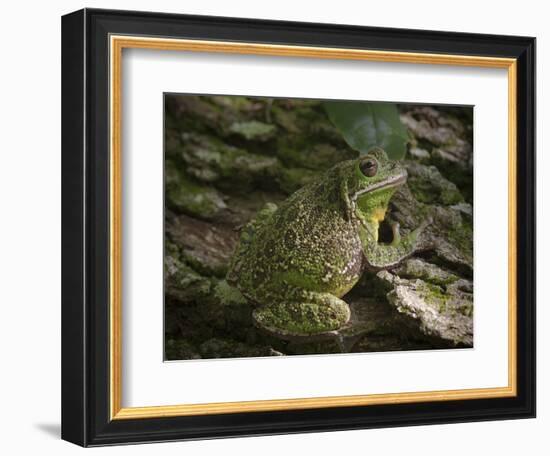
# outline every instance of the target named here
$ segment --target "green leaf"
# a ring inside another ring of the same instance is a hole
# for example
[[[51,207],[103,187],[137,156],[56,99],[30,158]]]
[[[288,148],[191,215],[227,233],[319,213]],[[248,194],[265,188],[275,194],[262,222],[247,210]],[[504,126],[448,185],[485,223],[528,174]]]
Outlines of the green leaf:
[[[385,150],[389,157],[395,161],[404,158],[406,151],[406,144],[409,138],[405,126],[401,123],[396,105],[391,103],[334,101],[325,101],[324,106],[330,120],[342,134],[348,144],[363,155],[376,146],[380,147]]]

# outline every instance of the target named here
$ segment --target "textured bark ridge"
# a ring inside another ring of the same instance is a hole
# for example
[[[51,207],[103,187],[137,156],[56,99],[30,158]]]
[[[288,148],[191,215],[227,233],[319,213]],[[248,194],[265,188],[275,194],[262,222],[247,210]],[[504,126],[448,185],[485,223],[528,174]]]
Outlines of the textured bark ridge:
[[[473,347],[473,223],[472,120],[471,109],[400,105],[401,120],[407,127],[411,138],[404,163],[409,174],[408,182],[394,196],[380,234],[382,241],[391,239],[390,221],[399,222],[403,235],[430,217],[433,221],[423,237],[422,251],[390,270],[364,273],[360,281],[345,297],[352,311],[351,321],[339,331],[316,338],[282,339],[253,326],[251,305],[223,279],[237,242],[239,228],[246,223],[268,202],[279,202],[334,164],[357,156],[329,121],[320,102],[308,100],[183,95],[166,97],[165,164],[165,330],[167,359],[187,359],[423,349]]]

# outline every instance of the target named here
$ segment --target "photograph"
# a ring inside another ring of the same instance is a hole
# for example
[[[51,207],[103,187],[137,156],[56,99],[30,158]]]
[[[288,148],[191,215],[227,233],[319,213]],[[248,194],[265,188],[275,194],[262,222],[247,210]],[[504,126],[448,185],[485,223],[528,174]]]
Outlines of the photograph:
[[[416,350],[467,349],[474,348],[473,216],[474,106],[411,104],[389,101],[328,100],[208,94],[164,93],[164,361],[303,355],[319,355]]]

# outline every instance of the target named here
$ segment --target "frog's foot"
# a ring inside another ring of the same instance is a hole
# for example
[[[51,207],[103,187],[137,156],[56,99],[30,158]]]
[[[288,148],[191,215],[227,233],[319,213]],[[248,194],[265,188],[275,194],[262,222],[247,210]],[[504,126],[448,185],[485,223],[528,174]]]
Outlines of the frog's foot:
[[[390,267],[396,265],[404,259],[417,251],[419,247],[419,236],[432,221],[430,216],[421,225],[404,237],[401,237],[399,230],[399,224],[395,222],[391,224],[393,235],[393,241],[389,244],[379,244],[366,237],[363,244],[365,256],[369,265],[370,266],[377,269]]]
[[[283,302],[264,306],[254,310],[253,317],[257,326],[280,338],[292,338],[317,335],[337,330],[349,321],[351,313],[348,304],[335,296],[328,293],[317,293],[307,292],[308,300],[301,302]]]
[[[400,225],[398,222],[394,221],[390,223],[390,225],[392,230],[392,234],[393,238],[391,244],[393,246],[399,245],[399,244],[401,240],[400,229]]]
[[[394,246],[398,246],[401,242],[400,226],[399,222],[393,221],[389,223],[392,230],[392,235],[393,239],[390,245]],[[433,223],[433,218],[430,216],[426,219],[412,232],[410,237],[415,241],[418,237],[429,225]]]

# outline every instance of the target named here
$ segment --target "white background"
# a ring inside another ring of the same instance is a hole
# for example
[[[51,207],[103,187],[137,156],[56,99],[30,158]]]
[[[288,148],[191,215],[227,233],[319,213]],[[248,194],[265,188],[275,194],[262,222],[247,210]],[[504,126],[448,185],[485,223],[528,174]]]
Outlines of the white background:
[[[508,163],[507,70],[501,69],[452,67],[357,61],[335,61],[275,57],[163,52],[148,50],[125,50],[123,56],[123,222],[123,376],[122,403],[123,407],[295,398],[498,387],[508,385],[507,257],[508,253],[508,230],[495,230],[496,226],[507,227]],[[163,92],[237,94],[458,104],[474,105],[474,224],[475,261],[474,270],[474,349],[288,357],[266,357],[262,359],[238,359],[163,363],[163,283]],[[491,175],[492,191],[486,191],[484,179]],[[495,289],[494,277],[499,277],[499,287]]]
[[[33,3],[24,1],[4,5],[0,21],[2,58],[0,113],[0,150],[3,161],[0,167],[0,200],[2,211],[0,230],[0,301],[3,313],[0,322],[0,341],[2,349],[2,373],[0,377],[1,431],[0,448],[8,454],[40,453],[71,454],[82,450],[59,440],[60,360],[60,15],[84,6],[126,9],[157,10],[186,13],[250,17],[490,33],[534,35],[538,38],[538,81],[549,80],[548,59],[550,35],[544,3],[539,1],[485,2],[463,0],[446,5],[438,1],[355,2],[342,0],[336,3],[283,1],[274,2],[206,0],[181,2],[161,1],[88,1],[84,3],[73,1]],[[163,444],[97,449],[94,454],[225,454],[293,454],[304,452],[327,455],[342,451],[394,454],[455,455],[486,453],[493,454],[547,454],[550,422],[549,365],[550,337],[547,330],[549,293],[543,281],[548,275],[549,242],[543,234],[549,231],[548,209],[543,210],[543,201],[550,196],[550,185],[544,177],[550,163],[544,153],[542,123],[550,117],[550,98],[543,84],[539,82],[538,91],[539,256],[538,339],[538,419],[532,420],[447,425],[437,426]]]

